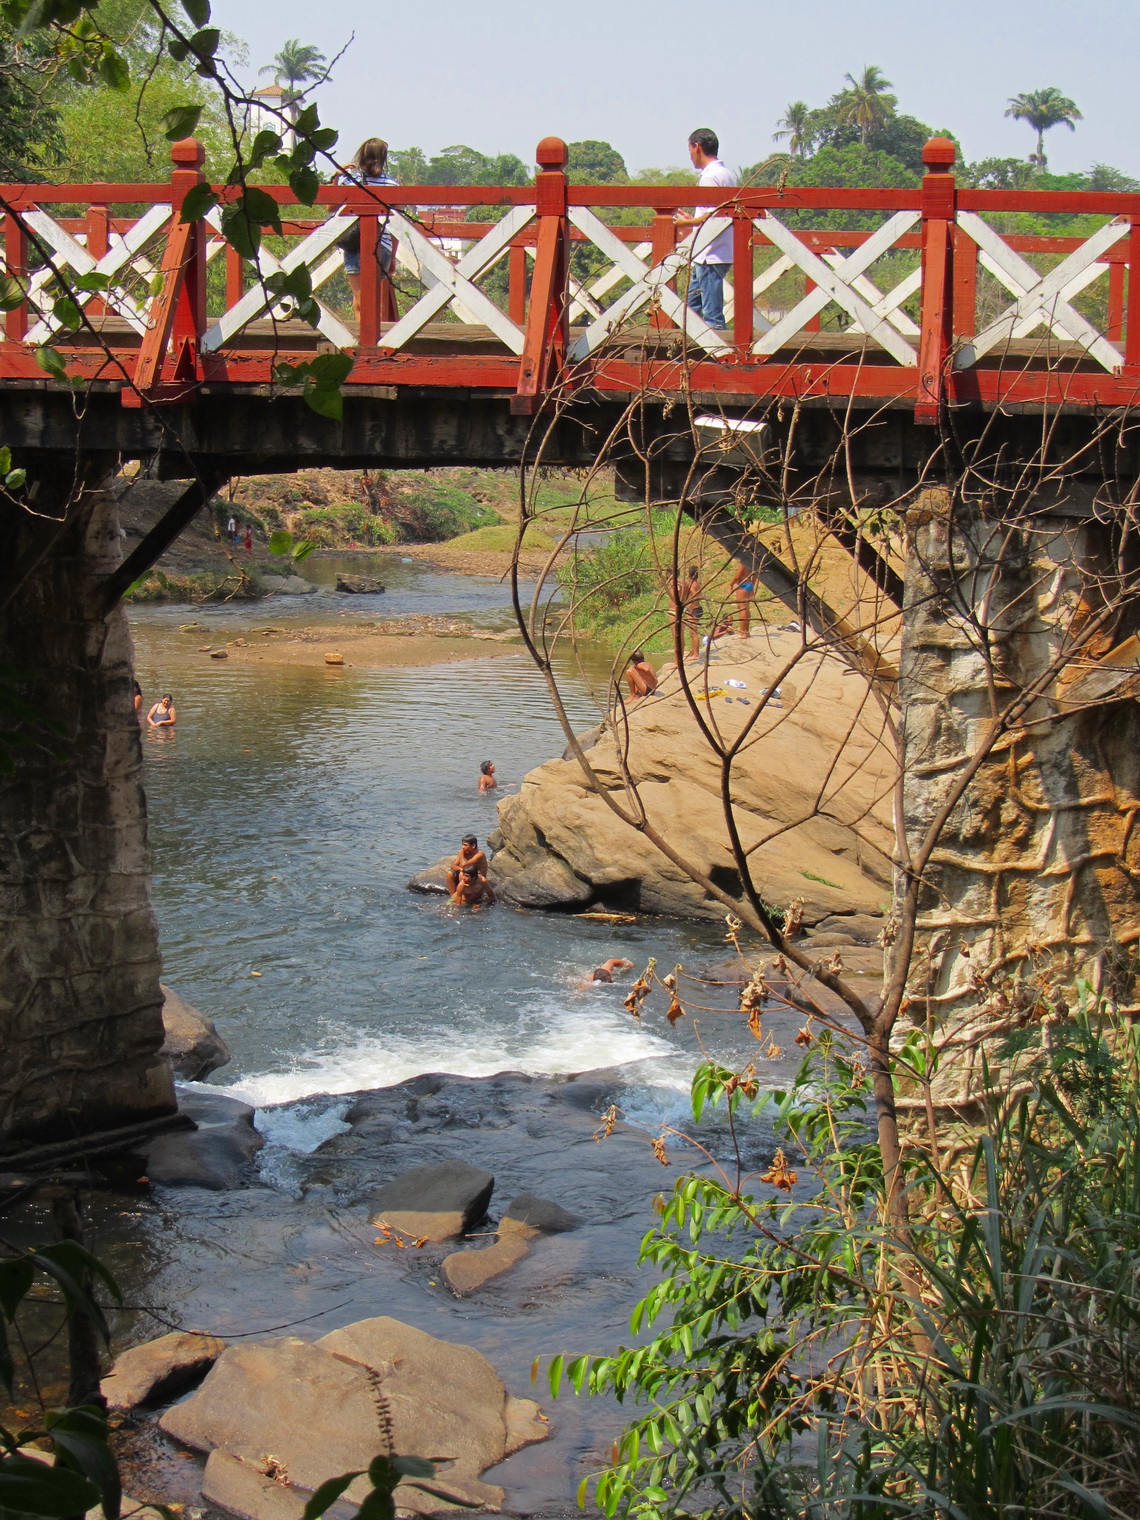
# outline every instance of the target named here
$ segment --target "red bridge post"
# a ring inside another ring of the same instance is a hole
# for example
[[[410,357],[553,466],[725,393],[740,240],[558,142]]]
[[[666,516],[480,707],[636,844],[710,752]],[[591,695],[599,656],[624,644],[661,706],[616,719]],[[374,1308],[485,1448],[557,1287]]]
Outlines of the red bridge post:
[[[928,171],[922,180],[922,271],[921,330],[918,370],[918,397],[915,409],[915,422],[930,424],[937,423],[945,397],[946,372],[952,350],[954,331],[954,233],[956,222],[956,186],[952,171],[956,155],[955,143],[946,137],[934,137],[923,148],[923,161]]]
[[[563,139],[548,136],[539,143],[535,157],[540,169],[536,177],[537,248],[517,391],[510,404],[515,415],[532,415],[540,408],[543,398],[557,380],[565,363],[569,337],[568,316],[569,259],[568,180],[565,172],[569,151]]]

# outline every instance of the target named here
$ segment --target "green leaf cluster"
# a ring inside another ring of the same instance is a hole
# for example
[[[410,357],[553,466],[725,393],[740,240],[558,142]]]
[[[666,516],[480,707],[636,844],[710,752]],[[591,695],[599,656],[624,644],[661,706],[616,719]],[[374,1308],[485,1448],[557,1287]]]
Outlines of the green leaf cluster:
[[[300,388],[302,396],[308,406],[319,415],[338,421],[343,417],[343,400],[340,389],[352,369],[353,363],[351,356],[339,353],[319,354],[315,359],[292,365],[282,362],[275,367],[275,381],[285,390]]]

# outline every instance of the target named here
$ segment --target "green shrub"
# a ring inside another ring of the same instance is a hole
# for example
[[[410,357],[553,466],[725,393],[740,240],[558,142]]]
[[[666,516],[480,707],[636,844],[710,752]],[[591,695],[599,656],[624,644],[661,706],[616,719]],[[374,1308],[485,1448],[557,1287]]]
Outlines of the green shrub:
[[[942,1152],[962,1156],[951,1171],[939,1170],[932,1136],[918,1135],[908,1150],[906,1219],[888,1221],[866,1069],[856,1046],[826,1033],[818,1038],[788,1092],[760,1093],[757,1076],[703,1063],[692,1082],[694,1124],[715,1104],[727,1109],[737,1155],[756,1146],[755,1121],[767,1119],[781,1147],[764,1173],[683,1176],[641,1252],[661,1277],[633,1313],[634,1332],[669,1319],[648,1344],[600,1358],[554,1359],[550,1378],[651,1406],[624,1434],[614,1464],[597,1477],[595,1498],[603,1514],[729,1520],[891,1520],[898,1516],[987,1520],[1072,1520],[1140,1514],[1140,1035],[1127,1018],[1095,1004],[1085,988],[1085,1003],[1050,1027],[1016,1030],[1009,1043],[1037,1050],[1016,1102],[983,1073],[1001,1099],[990,1122],[972,1136],[942,1133]],[[925,1034],[916,1031],[903,1051],[911,1083],[931,1057]]]

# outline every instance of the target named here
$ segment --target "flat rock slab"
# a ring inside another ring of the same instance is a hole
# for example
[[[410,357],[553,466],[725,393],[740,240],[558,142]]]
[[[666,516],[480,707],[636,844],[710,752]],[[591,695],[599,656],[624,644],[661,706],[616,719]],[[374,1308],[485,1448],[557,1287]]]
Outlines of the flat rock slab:
[[[189,1082],[201,1080],[230,1061],[231,1053],[212,1021],[196,1010],[170,988],[161,986],[164,998],[163,1019],[166,1037],[161,1053],[169,1059],[176,1077]]]
[[[205,1374],[225,1349],[225,1342],[213,1336],[186,1332],[173,1332],[122,1353],[116,1360],[109,1374],[101,1380],[100,1388],[110,1410],[129,1410],[149,1402],[160,1402],[187,1388]]]
[[[385,1225],[418,1239],[441,1241],[464,1233],[485,1216],[494,1186],[494,1174],[458,1161],[446,1161],[412,1169],[380,1189],[371,1200],[372,1221],[377,1227]]]
[[[446,874],[455,856],[445,856],[430,866],[414,874],[407,884],[409,890],[423,894],[448,894]]]
[[[247,1520],[297,1520],[292,1498],[301,1501],[323,1481],[347,1471],[364,1469],[384,1446],[377,1415],[383,1413],[395,1453],[448,1460],[435,1485],[466,1505],[500,1507],[504,1490],[481,1482],[480,1474],[513,1450],[549,1433],[528,1401],[510,1400],[494,1368],[473,1348],[442,1341],[399,1321],[377,1317],[337,1330],[313,1344],[288,1337],[258,1345],[232,1346],[223,1353],[198,1392],[162,1416],[161,1429],[184,1445],[211,1453],[203,1496]],[[397,1508],[426,1515],[450,1510],[448,1502],[403,1483],[395,1494]],[[346,1500],[358,1503],[370,1486],[363,1476],[346,1491]]]
[[[482,1249],[467,1249],[454,1252],[443,1259],[440,1269],[450,1288],[460,1296],[465,1296],[479,1289],[487,1282],[507,1271],[529,1254],[529,1237],[538,1233],[528,1231],[524,1225],[521,1229],[502,1231],[490,1246]]]

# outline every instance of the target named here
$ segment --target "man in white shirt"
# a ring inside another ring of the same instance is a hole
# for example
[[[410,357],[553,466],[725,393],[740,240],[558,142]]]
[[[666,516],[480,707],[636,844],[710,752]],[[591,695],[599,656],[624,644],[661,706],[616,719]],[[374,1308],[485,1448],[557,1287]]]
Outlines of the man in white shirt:
[[[723,287],[726,268],[733,262],[733,234],[730,226],[715,237],[711,243],[693,256],[687,300],[688,306],[713,328],[724,328]],[[732,187],[738,184],[737,175],[719,159],[719,140],[710,128],[698,128],[689,135],[688,145],[691,162],[700,172],[699,186]],[[695,208],[693,216],[675,215],[677,229],[684,231],[700,226],[706,218],[717,213],[715,205]]]

